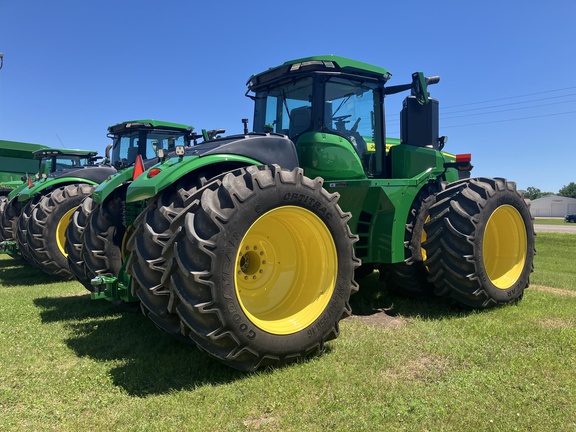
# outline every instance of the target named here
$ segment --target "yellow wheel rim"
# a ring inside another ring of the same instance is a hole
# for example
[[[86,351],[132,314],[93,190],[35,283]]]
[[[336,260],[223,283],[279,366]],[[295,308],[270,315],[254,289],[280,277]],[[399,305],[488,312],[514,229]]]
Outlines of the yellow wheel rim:
[[[426,241],[427,238],[427,234],[425,230],[423,229],[422,228],[421,241],[421,245]],[[423,263],[425,261],[426,261],[427,258],[427,254],[425,249],[421,246],[421,254]],[[425,224],[430,221],[430,216],[428,216],[425,221],[424,224]]]
[[[68,256],[65,250],[65,246],[66,238],[65,234],[70,220],[71,215],[73,214],[77,207],[73,207],[72,209],[68,210],[60,220],[57,226],[56,231],[56,237],[57,245],[61,253],[66,257]]]
[[[498,289],[507,289],[514,285],[520,276],[525,265],[527,254],[527,237],[525,224],[518,210],[510,205],[502,205],[496,209],[490,217],[486,226],[483,241],[483,258],[485,269],[490,280]]]
[[[122,261],[124,262],[127,257],[129,253],[127,249],[127,244],[130,237],[134,231],[134,226],[130,225],[127,229],[122,239],[121,246],[121,251]]]
[[[252,323],[264,331],[279,335],[292,334],[305,328],[315,322],[326,308],[334,292],[338,269],[336,248],[331,233],[321,219],[313,213],[303,208],[295,206],[283,206],[267,212],[254,222],[245,235],[238,250],[235,275],[235,285],[237,297],[244,312]]]

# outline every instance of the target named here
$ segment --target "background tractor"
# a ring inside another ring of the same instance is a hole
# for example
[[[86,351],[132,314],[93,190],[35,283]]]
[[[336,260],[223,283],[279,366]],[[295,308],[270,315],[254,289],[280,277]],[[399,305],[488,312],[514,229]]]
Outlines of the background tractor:
[[[378,268],[394,291],[411,295],[440,295],[478,309],[519,300],[528,284],[534,255],[534,233],[529,209],[514,183],[504,179],[470,178],[470,154],[451,155],[442,151],[447,138],[439,136],[438,101],[429,97],[428,87],[440,80],[415,72],[408,84],[387,86],[391,75],[386,69],[336,56],[319,56],[290,61],[249,78],[247,95],[255,102],[253,132],[244,134],[211,140],[189,148],[176,147],[176,156],[159,162],[134,180],[127,188],[124,223],[132,228],[124,250],[126,272],[132,277],[108,281],[103,294],[113,297],[120,286],[131,286],[145,313],[162,329],[179,334],[227,365],[244,370],[286,364],[324,350],[325,342],[338,336],[340,320],[350,314],[349,296],[359,288],[354,279]],[[385,96],[410,90],[401,109],[400,144],[386,147]]]
[[[141,174],[144,170],[158,162],[158,157],[162,158],[175,150],[176,146],[188,146],[198,137],[193,133],[194,126],[154,120],[132,120],[108,127],[109,137],[113,141],[110,147],[110,162],[118,171],[104,181],[96,188],[91,196],[85,199],[72,215],[66,233],[65,248],[68,254],[68,265],[74,275],[89,291],[94,292],[95,288],[91,281],[95,277],[118,275],[122,266],[122,244],[126,231],[125,219],[126,215],[125,198],[126,189],[134,176]]]
[[[0,219],[9,200],[7,196],[16,189],[23,189],[26,184],[28,176],[36,174],[38,167],[38,163],[33,154],[33,151],[48,147],[43,145],[18,142],[12,141],[0,140]],[[0,241],[2,240],[0,232]]]
[[[109,165],[96,164],[97,152],[90,150],[81,150],[46,148],[34,152],[35,157],[39,160],[40,167],[34,181],[30,178],[26,187],[10,195],[1,220],[0,229],[4,240],[3,244],[4,250],[12,255],[19,253],[31,263],[48,273],[66,278],[71,278],[64,249],[64,236],[70,215],[86,196],[90,195],[95,186],[117,171]]]

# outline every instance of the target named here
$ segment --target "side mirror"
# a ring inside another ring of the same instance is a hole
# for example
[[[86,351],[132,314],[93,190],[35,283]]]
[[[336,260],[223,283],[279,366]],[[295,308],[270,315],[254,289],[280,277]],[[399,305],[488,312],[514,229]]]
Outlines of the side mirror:
[[[428,103],[429,94],[427,89],[428,85],[432,85],[437,83],[440,81],[440,77],[438,76],[425,77],[423,72],[416,72],[412,74],[412,84],[411,95],[416,97],[420,105],[424,105]]]

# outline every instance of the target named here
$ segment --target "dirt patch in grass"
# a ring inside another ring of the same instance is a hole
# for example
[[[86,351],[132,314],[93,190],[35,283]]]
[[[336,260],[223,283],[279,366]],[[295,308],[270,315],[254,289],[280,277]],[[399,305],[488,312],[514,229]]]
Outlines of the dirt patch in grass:
[[[576,297],[576,291],[564,289],[556,288],[545,286],[535,285],[531,285],[530,288],[536,290],[556,295],[563,296]]]
[[[264,415],[265,416],[253,419],[245,420],[244,425],[248,431],[272,430],[276,429],[273,427],[277,422],[275,418]]]
[[[349,319],[354,321],[358,321],[370,326],[383,327],[389,327],[394,328],[402,326],[410,322],[410,319],[405,318],[392,315],[392,313],[385,309],[368,309],[355,311],[354,313]]]
[[[394,368],[388,369],[382,372],[383,376],[396,382],[409,380],[423,382],[440,382],[450,367],[448,360],[442,357],[427,355],[423,355],[408,361]]]
[[[545,319],[536,320],[536,324],[543,328],[554,329],[558,329],[569,328],[574,326],[574,322],[569,319],[564,319],[556,318],[554,319],[550,318]]]

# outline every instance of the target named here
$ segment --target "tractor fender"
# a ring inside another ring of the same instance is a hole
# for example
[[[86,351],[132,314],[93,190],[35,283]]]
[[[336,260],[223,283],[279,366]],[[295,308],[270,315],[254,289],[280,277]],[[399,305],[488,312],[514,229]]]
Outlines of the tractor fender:
[[[182,159],[176,158],[168,160],[154,166],[145,172],[132,182],[128,186],[126,198],[126,202],[132,202],[144,200],[154,196],[180,179],[191,173],[209,167],[214,169],[214,174],[225,172],[238,167],[253,165],[263,165],[260,161],[236,155],[219,154],[204,157],[192,156],[184,156]]]

